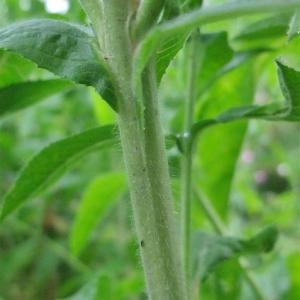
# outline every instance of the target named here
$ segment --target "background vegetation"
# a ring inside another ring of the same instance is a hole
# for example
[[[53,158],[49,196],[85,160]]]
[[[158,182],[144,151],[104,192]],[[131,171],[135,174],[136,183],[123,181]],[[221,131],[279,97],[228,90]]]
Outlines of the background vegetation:
[[[24,300],[47,299],[146,299],[143,277],[138,255],[138,245],[134,234],[120,146],[116,141],[113,146],[89,155],[77,161],[54,186],[24,205],[0,225],[0,299]],[[252,120],[247,123],[243,120],[208,128],[202,133],[195,149],[193,172],[195,191],[192,202],[193,260],[198,260],[199,245],[196,238],[205,231],[215,235],[215,230],[203,210],[200,198],[208,197],[225,224],[228,235],[248,239],[268,224],[275,224],[280,232],[275,248],[270,254],[247,254],[249,269],[254,272],[257,284],[264,292],[266,299],[300,299],[299,201],[300,191],[300,123],[273,122]],[[287,45],[286,36],[290,15],[280,15],[257,24],[261,17],[249,17],[202,27],[199,40],[204,50],[196,56],[208,58],[199,75],[199,92],[194,119],[209,118],[217,115],[233,105],[249,104],[254,100],[258,105],[282,100],[274,60],[280,57],[282,61],[300,69],[300,38],[296,37]],[[90,88],[71,84],[57,85],[54,80],[52,88],[49,84],[39,97],[45,100],[28,109],[4,116],[0,122],[0,195],[4,195],[14,182],[24,164],[42,148],[52,142],[86,129],[115,122],[115,116],[111,108]],[[159,92],[165,132],[178,135],[183,129],[183,107],[186,96],[189,50],[189,40],[186,48],[179,52],[164,76]],[[256,299],[237,263],[238,258],[234,257],[214,268],[214,272],[200,282],[201,274],[194,283],[194,293],[202,295],[202,299]],[[80,23],[88,23],[77,1],[68,2],[69,6],[64,13],[50,13],[43,1],[17,0],[1,0],[0,5],[0,27],[16,21],[31,18],[48,17]],[[56,79],[52,73],[38,68],[31,62],[13,53],[0,50],[0,88],[27,81]],[[177,210],[179,206],[180,151],[170,143],[168,151],[174,194]],[[87,212],[91,215],[97,212],[100,218],[86,218]],[[221,245],[216,251],[227,252],[227,247]],[[213,85],[209,91],[202,83]],[[99,199],[97,207],[90,199]],[[219,260],[225,258],[216,253]]]

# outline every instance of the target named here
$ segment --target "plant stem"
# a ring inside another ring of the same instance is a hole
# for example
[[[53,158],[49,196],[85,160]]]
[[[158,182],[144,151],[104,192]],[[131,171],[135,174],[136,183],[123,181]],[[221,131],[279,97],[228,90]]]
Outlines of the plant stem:
[[[190,221],[191,209],[191,180],[193,151],[190,136],[184,137],[184,154],[181,161],[181,233],[182,253],[187,282],[189,277],[189,265],[190,243],[191,219]],[[200,37],[196,31],[191,36],[189,51],[188,78],[186,103],[185,107],[184,130],[184,134],[188,134],[193,123],[194,105],[197,95],[197,76],[199,65],[199,41],[196,39]]]
[[[167,159],[164,147],[164,139],[161,126],[157,99],[155,63],[153,59],[146,69],[142,76],[142,85],[144,94],[145,114],[145,148],[146,160],[152,198],[150,203],[153,208],[153,224],[152,225],[155,229],[154,243],[156,243],[158,249],[158,253],[151,253],[155,258],[157,266],[163,262],[162,275],[167,277],[162,277],[158,280],[163,280],[162,284],[166,290],[165,295],[161,298],[153,296],[153,299],[186,299],[186,290],[180,253],[180,249],[177,237],[170,184]],[[150,247],[148,251],[154,251]],[[143,227],[148,225],[142,224]],[[159,255],[162,260],[158,259]]]
[[[187,300],[179,247],[176,238],[176,230],[169,180],[168,169],[163,136],[158,110],[154,62],[150,62],[142,75],[142,86],[143,102],[145,106],[144,122],[140,121],[141,115],[138,108],[136,96],[132,88],[132,47],[129,35],[130,29],[127,28],[129,7],[130,1],[122,0],[102,0],[103,20],[102,27],[105,34],[101,48],[106,57],[114,79],[115,88],[118,94],[119,129],[124,158],[128,179],[136,231],[140,246],[140,250],[146,281],[149,299],[160,300]]]
[[[221,235],[226,235],[227,231],[225,224],[224,224],[216,211],[207,198],[199,192],[197,188],[195,186],[194,191],[194,193],[201,205],[205,214],[208,218],[215,229],[215,231]],[[243,257],[238,258],[239,265],[248,283],[251,287],[256,296],[256,299],[261,300],[268,300],[265,296],[261,289],[257,284],[254,275],[248,268],[248,264],[247,260]]]

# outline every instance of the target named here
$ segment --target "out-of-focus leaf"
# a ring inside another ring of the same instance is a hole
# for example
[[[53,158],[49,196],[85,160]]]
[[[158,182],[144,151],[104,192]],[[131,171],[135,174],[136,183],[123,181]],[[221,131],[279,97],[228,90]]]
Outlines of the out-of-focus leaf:
[[[37,240],[34,238],[30,238],[22,243],[16,247],[9,250],[11,251],[3,251],[1,248],[1,255],[0,264],[1,262],[0,274],[2,283],[7,284],[12,280],[18,271],[29,266],[31,261],[34,259],[35,252],[37,248]]]
[[[20,82],[25,81],[35,68],[35,65],[31,62],[25,59],[14,53],[8,52],[4,50],[0,50],[0,87],[8,86],[9,85]]]
[[[226,123],[242,119],[258,119],[274,121],[283,121],[300,122],[300,72],[289,67],[278,61],[277,62],[279,79],[281,88],[286,100],[285,103],[272,103],[264,106],[254,105],[250,105],[231,108],[215,118],[206,120],[202,120],[194,124],[191,130],[192,136],[194,138],[201,131],[209,126],[221,123]]]
[[[197,181],[203,192],[210,198],[221,217],[226,217],[231,186],[232,181],[234,174],[236,162],[238,158],[247,126],[247,124],[239,122],[225,125],[212,127],[209,131],[204,131],[198,144],[197,157],[199,164],[200,170],[197,174]],[[254,87],[252,73],[252,63],[249,62],[223,77],[216,85],[206,96],[203,100],[205,101],[201,107],[199,113],[199,117],[206,126],[210,125],[210,121],[214,116],[231,107],[243,103],[246,105],[253,101]],[[226,142],[219,143],[221,138]],[[191,132],[194,134],[194,127]]]
[[[286,35],[288,30],[289,22],[292,14],[280,14],[278,15],[261,20],[258,21],[249,25],[243,29],[241,31],[235,38],[237,40],[252,40],[272,38],[282,37]]]
[[[77,292],[73,295],[69,297],[61,299],[58,300],[96,300],[101,299],[101,286],[100,277],[96,275],[95,275],[93,279],[85,285]]]
[[[246,51],[236,52],[235,53],[229,44],[227,34],[226,32],[217,32],[219,33],[208,34],[204,34],[198,38],[202,41],[200,41],[199,52],[201,55],[201,63],[199,63],[200,68],[197,73],[197,84],[195,88],[200,101],[214,84],[215,84],[230,72],[241,66],[260,54],[270,51],[270,49],[264,48],[259,48]],[[196,124],[192,129],[192,134],[198,130],[216,123],[216,119],[210,119],[206,120],[203,120]],[[228,100],[224,101],[224,105],[230,104]],[[182,115],[180,110],[177,115]]]
[[[201,7],[203,3],[203,0],[185,0],[187,1],[183,1],[183,3],[182,7],[183,11],[187,12]]]
[[[289,23],[288,36],[289,41],[290,41],[294,38],[299,35],[300,31],[300,9],[297,9],[291,20],[290,25]]]
[[[72,81],[94,87],[110,105],[116,108],[116,99],[108,71],[106,69],[104,62],[101,58],[96,41],[90,31],[85,27],[61,21],[55,20],[40,19],[21,22],[11,25],[0,30],[0,48],[15,52],[34,62],[40,67],[48,70],[64,78],[72,80]]]
[[[36,155],[31,160],[23,170],[12,188],[4,197],[1,202],[1,213],[0,218],[2,219],[12,212],[27,200],[35,196],[44,189],[50,185],[60,177],[64,171],[68,169],[70,165],[91,151],[105,146],[115,141],[116,137],[115,127],[111,125],[107,125],[102,127],[91,129],[56,142],[51,144]]]
[[[99,124],[100,125],[104,125],[111,124],[116,122],[116,114],[114,110],[108,105],[94,89],[90,89],[90,95],[92,99],[94,112],[96,117]]]
[[[300,261],[300,252],[298,251],[293,253],[288,257],[287,262],[289,271],[290,279],[290,288],[287,296],[286,299],[291,300],[297,299],[300,298],[300,279],[299,275]]]
[[[268,252],[272,250],[276,242],[278,235],[278,231],[276,227],[272,226],[268,226],[250,239],[241,239],[230,237],[226,237],[210,235],[203,232],[197,232],[193,238],[193,247],[192,247],[194,254],[194,266],[201,271],[201,275],[200,277],[203,281],[216,267],[218,265],[226,260],[242,255],[251,254],[256,254]]]
[[[168,20],[180,14],[180,1],[178,0],[166,0],[165,2],[163,14],[163,20]]]
[[[18,83],[4,87],[0,89],[0,116],[15,112],[22,109],[32,105],[49,97],[56,94],[66,90],[74,85],[70,82],[65,80],[54,79],[52,80],[44,80]]]
[[[229,44],[226,32],[218,32],[220,33],[207,34],[201,35],[202,43],[202,49],[199,49],[199,51],[204,51],[203,56],[201,68],[198,78],[198,83],[197,88],[200,93],[206,90],[211,84],[215,79],[217,74],[233,57],[234,53]]]
[[[197,89],[199,94],[201,94],[208,90],[216,81],[229,72],[233,70],[257,55],[270,51],[270,49],[264,48],[259,48],[246,51],[234,52],[230,45],[229,45],[227,33],[225,32],[217,32],[219,33],[207,34],[202,35],[202,47],[201,51],[203,51],[203,61],[200,72],[199,72]]]
[[[92,181],[84,193],[80,206],[75,219],[71,233],[70,240],[71,251],[76,255],[84,248],[88,241],[92,232],[97,224],[109,209],[126,189],[126,184],[125,175],[122,173],[111,173],[100,176]]]
[[[136,82],[150,58],[156,51],[161,43],[167,39],[175,37],[179,35],[185,35],[194,29],[206,24],[233,18],[236,16],[240,17],[251,14],[259,13],[261,7],[265,7],[267,2],[255,1],[251,1],[251,3],[245,2],[234,2],[221,5],[217,5],[213,7],[206,7],[192,10],[192,11],[171,19],[171,20],[164,22],[158,26],[153,27],[137,47],[134,59],[134,81],[137,86]],[[290,12],[299,7],[299,3],[295,0],[292,0],[287,3],[283,1],[276,1],[276,3],[269,1],[269,12],[276,12],[281,11],[281,13]]]

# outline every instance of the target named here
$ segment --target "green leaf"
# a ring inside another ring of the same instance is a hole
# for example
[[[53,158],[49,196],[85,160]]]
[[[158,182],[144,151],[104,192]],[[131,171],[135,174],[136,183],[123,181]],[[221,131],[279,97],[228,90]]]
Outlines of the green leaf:
[[[277,60],[279,82],[280,82],[281,89],[285,97],[285,103],[273,103],[263,106],[253,105],[249,105],[231,108],[215,118],[206,120],[202,120],[194,124],[193,125],[191,130],[192,138],[195,138],[197,134],[205,128],[221,123],[226,123],[243,119],[257,119],[273,121],[281,121],[300,122],[300,72],[297,71],[289,67],[278,61]]]
[[[217,73],[224,73],[221,71],[224,66],[230,62],[233,57],[234,53],[229,44],[227,34],[226,32],[217,32],[219,33],[208,34],[204,34],[200,37],[202,41],[203,61],[200,72],[199,72],[197,89],[200,94],[207,90],[216,79],[221,76]]]
[[[109,173],[104,175],[100,176],[93,180],[84,193],[80,206],[75,219],[71,233],[70,240],[71,251],[77,256],[87,243],[92,232],[98,223],[108,210],[122,194],[126,189],[126,181],[124,173]]]
[[[97,300],[101,294],[101,288],[100,286],[101,282],[101,277],[96,275],[92,279],[77,292],[73,295],[69,297],[61,299],[58,300]]]
[[[179,35],[186,35],[194,29],[206,24],[233,18],[262,13],[268,13],[281,11],[282,13],[291,11],[300,6],[299,0],[291,0],[287,2],[280,0],[270,0],[268,1],[247,1],[228,3],[221,5],[216,5],[211,7],[199,8],[187,13],[181,15],[154,27],[139,44],[135,52],[134,61],[134,83],[143,70],[150,58],[156,51],[161,43],[167,39],[175,37]]]
[[[63,78],[69,79],[77,83],[93,86],[112,107],[116,108],[116,99],[109,74],[99,52],[97,44],[91,32],[85,27],[57,20],[37,19],[16,23],[0,30],[0,48],[15,52],[34,62],[40,67],[46,69]]]
[[[289,23],[288,36],[288,40],[290,41],[294,38],[299,35],[300,31],[300,9],[297,9],[291,20],[290,25]]]
[[[203,0],[188,0],[184,1],[184,2],[182,6],[183,11],[187,12],[201,7],[203,3]]]
[[[280,14],[275,16],[264,19],[253,23],[242,29],[239,33],[234,39],[239,40],[248,40],[267,39],[272,38],[283,37],[287,34],[288,26],[291,16],[290,14]]]
[[[300,106],[300,71],[296,71],[296,70],[284,64],[279,61],[277,61],[278,71],[278,75],[281,89],[286,100],[288,105],[291,107],[291,111],[296,110],[294,111],[299,112]]]
[[[238,123],[227,124],[223,126],[215,126],[203,132],[199,141],[197,149],[197,157],[199,164],[200,170],[197,174],[197,181],[202,190],[212,202],[221,217],[226,217],[227,213],[229,197],[237,159],[238,159],[244,136],[248,125],[240,122]],[[193,125],[191,133],[194,139],[200,123],[202,126],[207,127],[215,123],[214,116],[231,107],[243,103],[246,105],[252,102],[253,98],[254,88],[252,69],[252,63],[249,61],[225,76],[207,93],[197,117],[202,121]],[[220,136],[225,142],[220,146]]]
[[[216,32],[218,33],[206,34],[202,35],[203,44],[202,51],[204,51],[203,63],[200,71],[197,88],[200,95],[204,93],[219,79],[226,74],[240,66],[244,63],[248,61],[252,58],[263,53],[271,51],[271,49],[265,48],[257,48],[245,51],[241,51],[235,52],[231,47],[228,40],[228,36],[227,32]]]
[[[159,83],[171,61],[175,57],[178,52],[184,45],[191,31],[188,30],[183,33],[180,33],[176,35],[168,37],[162,40],[156,52],[156,65],[157,79],[158,83]],[[168,20],[180,14],[180,5],[178,1],[174,0],[170,0],[166,2],[164,10],[163,21]],[[186,11],[191,10],[197,7],[201,7],[203,1],[199,0],[189,0],[184,2],[183,6],[183,10]]]
[[[278,237],[278,231],[276,227],[272,226],[268,226],[249,239],[241,239],[230,237],[226,237],[211,235],[202,232],[198,232],[194,235],[192,245],[193,254],[192,256],[194,260],[193,266],[201,272],[200,279],[205,280],[209,274],[214,271],[217,266],[227,260],[243,255],[270,252],[273,248]]]
[[[17,55],[18,54],[8,52],[4,50],[0,50],[0,87],[2,87],[16,83],[24,81],[29,77],[35,68],[33,63]]]
[[[116,137],[115,127],[111,125],[101,127],[92,129],[86,131],[69,137],[51,144],[42,150],[35,156],[31,160],[22,171],[11,190],[7,193],[2,201],[1,212],[0,218],[3,219],[27,200],[35,196],[59,178],[70,166],[73,163],[91,151],[105,146],[115,141]]]
[[[289,271],[290,283],[290,288],[286,299],[291,300],[300,298],[300,279],[299,275],[300,261],[300,252],[299,250],[292,253],[288,256],[287,263]]]
[[[189,34],[189,31],[184,34],[176,35],[166,39],[162,42],[160,46],[157,50],[156,59],[156,64],[157,82],[159,83],[164,75],[167,68],[172,60],[183,46]]]
[[[0,116],[1,116],[18,111],[45,99],[51,96],[66,90],[74,85],[70,82],[65,80],[56,79],[51,80],[43,80],[27,82],[23,82],[17,83],[4,87],[0,89]]]

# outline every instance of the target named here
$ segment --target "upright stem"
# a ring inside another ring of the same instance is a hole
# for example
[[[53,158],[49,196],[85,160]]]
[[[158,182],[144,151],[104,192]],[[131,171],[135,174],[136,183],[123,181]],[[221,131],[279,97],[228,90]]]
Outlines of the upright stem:
[[[153,210],[151,225],[154,231],[154,238],[152,243],[156,245],[156,249],[150,245],[147,249],[153,258],[154,269],[160,266],[160,270],[157,270],[160,277],[156,279],[160,281],[166,294],[161,298],[153,296],[153,299],[187,299],[186,294],[186,290],[180,253],[179,243],[177,238],[172,197],[171,193],[167,159],[164,147],[164,139],[160,119],[157,98],[156,84],[155,61],[152,60],[144,72],[142,80],[144,94],[145,108],[145,153],[150,186],[151,198],[149,204]],[[142,227],[147,227],[146,223],[142,223]],[[147,244],[143,250],[146,251]],[[150,212],[148,206],[148,216]],[[149,227],[144,229],[149,231]]]
[[[103,20],[102,26],[105,33],[101,47],[104,54],[108,59],[108,63],[113,74],[115,88],[118,94],[119,126],[120,136],[128,179],[135,224],[146,281],[149,299],[160,300],[187,300],[179,247],[176,238],[175,221],[169,181],[168,168],[161,125],[158,110],[154,62],[150,62],[142,76],[143,102],[145,106],[144,123],[139,119],[141,115],[138,108],[135,93],[132,89],[132,59],[133,53],[127,25],[130,0],[102,0]]]
[[[189,276],[189,263],[191,222],[190,218],[191,212],[191,184],[192,162],[192,158],[193,158],[191,141],[188,134],[193,123],[194,105],[197,95],[197,75],[199,64],[199,41],[197,41],[197,36],[198,32],[194,32],[191,38],[189,52],[188,79],[188,85],[185,109],[184,132],[187,136],[184,140],[184,153],[181,164],[181,231],[182,253],[185,270],[187,279]]]

